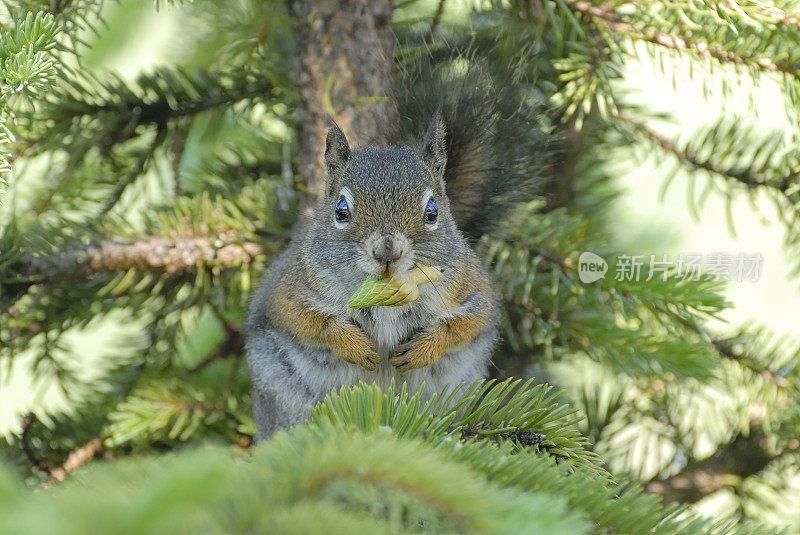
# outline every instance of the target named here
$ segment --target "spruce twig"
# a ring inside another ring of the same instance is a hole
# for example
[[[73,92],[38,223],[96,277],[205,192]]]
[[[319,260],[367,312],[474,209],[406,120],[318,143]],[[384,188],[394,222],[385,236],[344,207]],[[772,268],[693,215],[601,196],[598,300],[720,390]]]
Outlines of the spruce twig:
[[[737,362],[743,366],[752,370],[757,373],[766,381],[782,388],[787,388],[789,384],[786,378],[777,375],[764,366],[759,366],[753,356],[735,353],[729,344],[698,324],[680,318],[676,318],[679,323],[690,332],[694,333],[703,340],[707,340],[714,348],[720,356]],[[564,273],[570,273],[575,271],[575,264],[571,259],[563,258],[540,247],[531,248],[531,253],[539,257],[554,268]],[[651,303],[656,312],[674,318],[672,311],[667,308],[656,303]],[[622,291],[618,294],[630,300],[634,301],[634,296],[627,292]]]
[[[763,447],[766,438],[762,429],[751,429],[749,436],[739,434],[726,445],[707,458],[690,463],[679,472],[665,479],[652,481],[647,485],[647,490],[661,495],[668,502],[694,503],[732,484],[730,476],[734,475],[743,479],[756,474],[763,470],[776,457]]]
[[[240,357],[244,351],[244,335],[241,329],[226,319],[218,307],[209,302],[209,307],[215,316],[222,325],[226,333],[225,337],[215,350],[199,363],[187,371],[187,376],[195,375],[217,360],[229,356]]]
[[[50,475],[51,473],[51,468],[48,462],[38,457],[38,456],[34,451],[30,443],[30,432],[33,425],[38,420],[36,416],[33,412],[29,412],[24,418],[22,424],[22,430],[20,438],[20,446],[28,461],[36,468]]]
[[[108,240],[82,248],[74,248],[46,258],[34,257],[25,257],[20,272],[22,278],[42,278],[52,281],[72,280],[89,274],[110,271],[125,271],[132,269],[147,271],[162,271],[166,274],[195,269],[199,265],[205,263],[217,263],[223,266],[232,267],[251,262],[264,253],[263,245],[254,242],[237,240],[234,233],[226,233],[220,236],[184,235],[173,237],[155,236],[131,242]]]
[[[615,5],[611,3],[596,5],[584,0],[565,0],[564,3],[570,10],[579,15],[588,22],[600,25],[608,32],[629,36],[663,47],[678,51],[689,51],[703,57],[713,59],[720,62],[741,65],[756,70],[764,70],[786,74],[800,80],[800,70],[794,65],[781,62],[776,62],[767,57],[751,58],[738,55],[732,51],[724,49],[716,43],[707,43],[703,41],[695,42],[673,34],[657,31],[646,31],[622,20],[614,11]]]
[[[696,168],[705,170],[719,176],[731,179],[744,185],[749,188],[763,187],[775,190],[787,197],[789,189],[798,178],[798,174],[790,174],[779,180],[763,181],[756,176],[734,168],[726,169],[716,167],[714,163],[691,152],[680,148],[672,141],[658,134],[641,122],[618,113],[613,113],[612,117],[624,125],[642,134],[652,142],[665,151],[672,154],[679,160]]]
[[[102,449],[104,437],[94,437],[83,445],[70,452],[64,464],[49,471],[50,479],[46,482],[44,486],[48,486],[54,482],[63,482],[71,472],[75,471],[97,455]]]
[[[435,38],[435,33],[441,21],[442,16],[444,11],[446,0],[439,0],[436,11],[431,20],[428,35],[428,42],[432,43]]]

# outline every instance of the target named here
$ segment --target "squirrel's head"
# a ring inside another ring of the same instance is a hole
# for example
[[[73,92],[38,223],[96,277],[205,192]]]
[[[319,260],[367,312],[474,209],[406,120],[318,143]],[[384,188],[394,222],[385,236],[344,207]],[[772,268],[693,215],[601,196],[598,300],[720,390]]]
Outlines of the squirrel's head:
[[[327,175],[323,201],[316,216],[318,228],[329,241],[341,244],[341,261],[354,263],[366,272],[380,277],[410,269],[414,261],[446,264],[447,242],[457,233],[445,192],[444,174],[446,162],[444,123],[438,112],[433,118],[422,143],[417,146],[389,147],[381,148],[372,146],[351,150],[345,135],[336,124],[332,124],[327,134],[325,156]]]

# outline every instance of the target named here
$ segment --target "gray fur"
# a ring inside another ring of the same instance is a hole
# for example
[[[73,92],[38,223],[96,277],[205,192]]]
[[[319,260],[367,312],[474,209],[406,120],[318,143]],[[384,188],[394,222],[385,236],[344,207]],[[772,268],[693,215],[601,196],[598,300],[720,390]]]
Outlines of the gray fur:
[[[357,365],[346,362],[324,348],[307,346],[288,334],[264,328],[260,333],[252,333],[247,344],[248,359],[251,375],[255,418],[260,440],[269,437],[275,430],[303,422],[309,417],[309,409],[333,390],[345,386],[356,385],[360,382],[375,383],[385,391],[393,378],[398,385],[406,380],[410,392],[417,392],[424,381],[426,394],[442,391],[448,385],[453,386],[485,378],[496,336],[496,329],[488,329],[468,345],[448,352],[437,362],[426,368],[399,373],[385,359],[373,373]],[[398,314],[404,315],[403,308],[375,307],[381,311],[372,322],[364,325],[365,332],[372,337],[382,339],[381,353],[386,357],[390,356],[395,345],[390,342],[403,340],[403,332],[425,324],[424,314],[414,315],[412,321],[395,321]],[[260,291],[253,300],[252,311],[263,299],[266,292]],[[393,320],[385,321],[387,315],[394,315]],[[405,307],[412,307],[416,302]]]
[[[447,386],[470,382],[486,377],[499,322],[499,306],[480,262],[455,224],[441,178],[425,162],[425,147],[366,147],[349,151],[345,137],[337,127],[329,137],[329,160],[337,153],[335,171],[329,174],[325,195],[310,221],[294,238],[289,247],[277,258],[251,300],[247,328],[247,358],[250,370],[256,422],[261,440],[275,431],[304,421],[309,415],[309,409],[334,389],[363,382],[376,383],[385,390],[392,380],[407,383],[411,392],[417,391],[425,382],[427,394],[440,391]],[[281,281],[291,280],[305,307],[325,315],[349,319],[374,341],[383,360],[374,372],[343,360],[324,345],[307,344],[284,329],[277,328],[269,310]],[[415,260],[443,267],[443,275],[437,282],[420,285],[416,301],[399,307],[347,308],[348,299],[370,273],[379,273],[384,266],[367,252],[367,244],[374,240],[377,231],[381,235],[402,235],[408,245],[394,267],[399,272],[411,268]],[[465,345],[446,351],[440,360],[427,367],[400,373],[388,361],[400,345],[442,320],[474,314],[489,318],[483,331]],[[334,208],[341,189],[345,187],[353,194],[352,221],[345,229],[334,228]],[[446,306],[445,293],[462,283],[466,273],[479,279],[467,287],[477,287],[456,306]],[[439,223],[433,230],[422,223],[426,191],[433,191],[439,211]],[[436,147],[442,147],[443,127],[437,118],[432,125]]]

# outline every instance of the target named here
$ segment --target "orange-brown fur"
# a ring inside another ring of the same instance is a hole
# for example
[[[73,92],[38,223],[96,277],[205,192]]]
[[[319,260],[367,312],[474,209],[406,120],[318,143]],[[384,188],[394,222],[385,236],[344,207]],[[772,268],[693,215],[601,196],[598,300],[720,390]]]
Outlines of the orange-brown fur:
[[[288,274],[282,278],[273,293],[273,301],[268,306],[267,314],[275,325],[284,328],[301,340],[307,343],[327,346],[339,357],[346,361],[358,364],[368,370],[374,370],[382,359],[376,350],[375,343],[371,340],[356,326],[344,318],[318,312],[301,296],[301,290],[313,285],[310,280],[302,276],[302,271]]]
[[[441,358],[447,350],[466,345],[485,329],[489,321],[490,309],[480,313],[466,314],[443,319],[431,328],[420,334],[412,341],[399,347],[395,356],[389,362],[402,372],[431,365]],[[490,284],[479,267],[470,263],[457,270],[456,278],[445,290],[443,298],[448,307],[455,308],[461,305],[471,295],[477,291],[491,293]]]
[[[322,290],[319,282],[312,277],[307,277],[303,266],[286,274],[272,292],[272,301],[267,306],[267,314],[275,325],[284,328],[305,343],[328,346],[334,354],[346,361],[358,364],[371,372],[382,361],[374,341],[348,319],[318,312],[302,296],[302,289]],[[485,314],[458,315],[444,319],[409,342],[399,347],[395,356],[388,361],[400,371],[406,371],[431,365],[442,357],[446,350],[466,345],[488,325],[490,311],[486,310]],[[456,309],[474,292],[490,293],[492,288],[479,266],[468,263],[457,270],[455,277],[442,293],[442,298],[448,309]]]

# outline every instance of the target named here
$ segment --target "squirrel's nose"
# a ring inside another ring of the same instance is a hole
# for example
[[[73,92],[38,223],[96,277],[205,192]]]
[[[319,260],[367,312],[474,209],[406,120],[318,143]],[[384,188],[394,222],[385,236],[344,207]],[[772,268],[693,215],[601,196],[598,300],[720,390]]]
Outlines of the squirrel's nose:
[[[378,242],[373,248],[372,253],[374,258],[380,262],[385,263],[393,262],[399,259],[402,255],[402,251],[399,243],[398,243],[390,236],[386,236]]]

